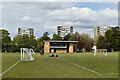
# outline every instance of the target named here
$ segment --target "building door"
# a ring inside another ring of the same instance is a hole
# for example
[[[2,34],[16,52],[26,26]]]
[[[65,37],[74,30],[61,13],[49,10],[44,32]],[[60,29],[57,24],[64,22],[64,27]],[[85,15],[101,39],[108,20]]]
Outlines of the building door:
[[[69,53],[69,43],[67,43],[67,53]]]

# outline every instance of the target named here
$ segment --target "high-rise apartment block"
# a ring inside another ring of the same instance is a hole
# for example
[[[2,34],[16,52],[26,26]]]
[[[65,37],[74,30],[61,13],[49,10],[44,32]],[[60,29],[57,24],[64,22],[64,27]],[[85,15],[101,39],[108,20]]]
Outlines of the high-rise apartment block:
[[[29,35],[27,36],[34,35],[34,29],[32,28],[18,28],[18,35],[22,35],[27,34]]]
[[[73,33],[73,26],[57,26],[57,34],[62,37],[66,36],[68,34],[72,35]]]
[[[106,31],[112,28],[111,26],[96,26],[98,27],[94,27],[94,40],[96,40],[97,39],[99,35],[103,35],[104,36]]]

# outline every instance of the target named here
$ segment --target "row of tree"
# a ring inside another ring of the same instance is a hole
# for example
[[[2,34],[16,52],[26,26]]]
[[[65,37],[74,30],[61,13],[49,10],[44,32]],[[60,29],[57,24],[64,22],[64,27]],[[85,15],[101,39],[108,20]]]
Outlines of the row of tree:
[[[42,37],[40,37],[36,39],[35,36],[31,35],[32,36],[28,36],[27,34],[22,35],[24,36],[20,35],[16,35],[13,39],[14,40],[11,40],[10,35],[10,33],[6,30],[2,29],[1,31],[0,29],[1,34],[0,37],[2,41],[2,51],[6,51],[4,50],[15,52],[20,51],[20,48],[24,47],[25,48],[32,48],[36,51],[39,51],[43,49],[44,47],[43,41],[45,40],[57,40],[72,41],[77,41],[79,42],[75,45],[74,46],[76,49],[81,50],[83,49],[87,51],[90,51],[92,48],[94,41],[89,35],[84,33],[80,34],[77,32],[76,32],[72,35],[69,34],[67,35],[63,38],[60,36],[56,34],[53,34],[53,37],[50,39],[49,34],[48,32],[44,32]],[[108,49],[106,50],[111,51],[113,49],[115,51],[120,51],[120,32],[117,27],[116,28],[108,29],[110,30],[106,31],[105,36],[101,36],[101,34],[98,38],[97,43],[97,48],[102,49]]]
[[[19,49],[23,47],[26,48],[32,48],[36,51],[39,51],[43,49],[44,47],[43,41],[45,40],[57,40],[72,41],[77,41],[79,42],[75,45],[73,45],[77,48],[76,49],[82,50],[83,48],[87,51],[91,51],[90,50],[92,46],[93,41],[92,38],[91,39],[89,35],[84,33],[80,35],[78,32],[77,32],[72,35],[69,34],[67,35],[63,38],[60,36],[56,34],[53,34],[53,37],[50,39],[49,34],[48,32],[44,32],[42,37],[36,39],[35,36],[31,35],[31,36],[26,35],[28,34],[21,35],[17,35],[12,39],[14,40],[11,40],[10,35],[10,33],[6,30],[2,29],[1,31],[0,29],[0,32],[2,32],[1,36],[2,40],[2,49],[3,53],[5,50],[8,51],[17,52],[21,50]]]

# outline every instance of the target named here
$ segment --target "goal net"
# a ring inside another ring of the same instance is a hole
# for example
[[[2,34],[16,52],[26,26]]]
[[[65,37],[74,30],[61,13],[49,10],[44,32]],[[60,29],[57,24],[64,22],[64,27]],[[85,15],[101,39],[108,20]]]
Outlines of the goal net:
[[[21,48],[21,60],[24,61],[33,61],[35,59],[32,57],[33,56],[31,55],[36,53],[32,50],[34,49],[25,48]]]
[[[107,56],[107,49],[96,49],[96,53],[93,54],[95,55],[103,55]]]

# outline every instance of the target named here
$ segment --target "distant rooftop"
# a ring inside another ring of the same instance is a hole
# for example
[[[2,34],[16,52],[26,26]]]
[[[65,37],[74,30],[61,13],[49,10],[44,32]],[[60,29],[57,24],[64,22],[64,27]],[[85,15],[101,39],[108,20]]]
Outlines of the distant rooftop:
[[[71,43],[69,42],[73,43],[77,43],[79,41],[53,41],[49,40],[47,41],[48,40],[42,42],[66,42]]]

